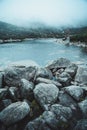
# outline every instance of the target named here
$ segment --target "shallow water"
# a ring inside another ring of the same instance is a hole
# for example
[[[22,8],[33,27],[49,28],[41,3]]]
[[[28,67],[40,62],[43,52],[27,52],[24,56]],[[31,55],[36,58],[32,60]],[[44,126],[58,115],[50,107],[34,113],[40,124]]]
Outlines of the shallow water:
[[[64,57],[69,59],[74,62],[80,62],[82,65],[83,63],[87,64],[87,49],[85,48],[78,47],[74,46],[73,45],[69,46],[59,43],[57,43],[55,39],[41,39],[36,40],[31,40],[22,42],[14,43],[1,44],[0,47],[0,67],[5,66],[11,63],[12,62],[18,61],[21,60],[32,60],[36,62],[40,65],[43,66],[47,64],[50,60],[55,60],[57,58]]]

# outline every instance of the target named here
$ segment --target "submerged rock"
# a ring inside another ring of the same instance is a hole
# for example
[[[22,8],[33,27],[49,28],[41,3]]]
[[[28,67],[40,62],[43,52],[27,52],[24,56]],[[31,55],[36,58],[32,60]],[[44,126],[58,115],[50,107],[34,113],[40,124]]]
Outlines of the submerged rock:
[[[51,104],[55,103],[57,99],[59,91],[59,89],[53,84],[49,84],[41,83],[37,85],[36,86],[34,90],[34,94],[35,98],[41,106],[44,110],[45,108],[45,106]]]
[[[29,105],[25,102],[15,102],[17,103],[13,103],[7,107],[2,111],[1,110],[0,117],[0,121],[3,122],[4,125],[9,126],[21,120],[26,116],[29,114],[30,110],[30,109]]]

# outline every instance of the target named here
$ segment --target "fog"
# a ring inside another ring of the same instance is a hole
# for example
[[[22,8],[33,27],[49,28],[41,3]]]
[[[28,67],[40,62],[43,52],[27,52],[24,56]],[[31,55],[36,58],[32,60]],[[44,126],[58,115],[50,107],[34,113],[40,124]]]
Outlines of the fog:
[[[52,26],[75,26],[73,27],[79,26],[83,26],[87,25],[87,0],[0,0],[0,21],[2,21],[18,25],[23,26],[28,26],[35,23],[40,23]]]

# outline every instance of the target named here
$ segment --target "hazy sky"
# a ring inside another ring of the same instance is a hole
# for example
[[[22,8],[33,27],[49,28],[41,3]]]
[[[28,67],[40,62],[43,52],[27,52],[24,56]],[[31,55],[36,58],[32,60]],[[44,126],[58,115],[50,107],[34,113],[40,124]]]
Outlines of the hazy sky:
[[[61,26],[74,25],[72,26],[81,25],[87,25],[87,0],[0,0],[0,21],[3,21],[11,23],[16,24],[22,25],[34,22],[40,22],[54,26]]]

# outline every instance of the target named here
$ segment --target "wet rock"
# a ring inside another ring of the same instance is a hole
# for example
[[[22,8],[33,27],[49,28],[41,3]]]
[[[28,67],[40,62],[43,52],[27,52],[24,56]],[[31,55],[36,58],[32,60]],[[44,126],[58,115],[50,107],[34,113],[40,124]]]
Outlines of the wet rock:
[[[20,88],[21,97],[24,99],[29,99],[34,98],[32,97],[33,95],[34,84],[31,82],[25,79],[21,79],[21,83]]]
[[[56,118],[56,116],[53,112],[49,111],[45,111],[41,116],[32,121],[28,123],[25,129],[26,130],[38,130],[36,129],[41,130],[56,130],[60,129],[63,130],[67,128],[68,124],[68,122],[63,118],[60,119]]]
[[[20,96],[18,88],[14,87],[10,87],[9,90],[9,96],[13,101],[17,101],[20,97]]]
[[[12,86],[16,87],[20,86],[21,79],[23,78],[29,80],[34,80],[34,78],[36,71],[36,67],[33,67],[31,66],[27,68],[23,67],[12,67],[5,69],[4,80],[4,82],[7,86],[11,87]]]
[[[12,103],[11,99],[3,99],[5,100],[1,100],[0,103],[0,111],[1,111]]]
[[[50,130],[52,129],[48,127],[50,126],[48,126],[43,118],[40,117],[28,123],[24,130]]]
[[[53,78],[52,73],[49,69],[45,68],[38,68],[36,74],[36,78],[40,77],[44,78],[51,79]]]
[[[56,114],[56,116],[60,119],[62,117],[63,117],[68,120],[72,118],[72,112],[71,108],[63,106],[59,104],[55,104],[51,106],[50,111],[51,111]]]
[[[41,83],[37,85],[36,86],[34,90],[34,94],[35,98],[39,104],[40,104],[43,109],[45,109],[45,105],[52,104],[56,102],[58,96],[59,90],[54,84],[49,84]]]
[[[77,71],[78,67],[76,64],[71,63],[65,70],[65,72],[69,73],[71,77],[74,77]]]
[[[2,88],[3,84],[3,73],[0,73],[0,88]]]
[[[86,84],[87,86],[87,68],[85,68],[79,67],[77,71],[77,73],[75,77],[75,81],[79,83],[80,84]]]
[[[53,61],[46,66],[46,67],[50,69],[59,68],[66,68],[70,63],[70,61],[68,59],[64,58],[60,58],[58,59],[54,61]]]
[[[63,73],[57,76],[56,77],[57,81],[58,81],[64,86],[62,87],[67,86],[71,84],[71,80],[72,80],[70,75],[68,73],[64,72]]]
[[[8,93],[8,89],[6,88],[1,88],[0,91],[0,100],[5,99]]]
[[[2,111],[1,110],[0,116],[0,120],[4,125],[9,126],[21,120],[26,116],[29,114],[30,110],[30,109],[29,105],[25,102],[15,102],[17,103],[13,103],[7,107]]]
[[[77,124],[73,130],[87,130],[87,119],[82,119],[78,121]]]
[[[85,100],[79,103],[78,104],[80,109],[82,113],[84,118],[87,118],[87,99],[85,99]]]
[[[64,91],[60,91],[59,93],[58,100],[59,98],[59,103],[64,106],[69,107],[75,110],[77,106],[77,104],[73,98],[65,92]]]
[[[53,84],[60,88],[63,86],[58,82],[56,81],[43,78],[37,78],[36,81],[37,84],[40,83]]]
[[[58,128],[58,122],[60,121],[56,119],[56,115],[52,112],[50,111],[46,111],[41,115],[42,117],[45,121],[48,126],[52,129],[57,130]]]
[[[82,88],[78,86],[70,85],[72,86],[65,87],[64,90],[77,101],[81,101],[82,100],[84,96],[84,92]]]

